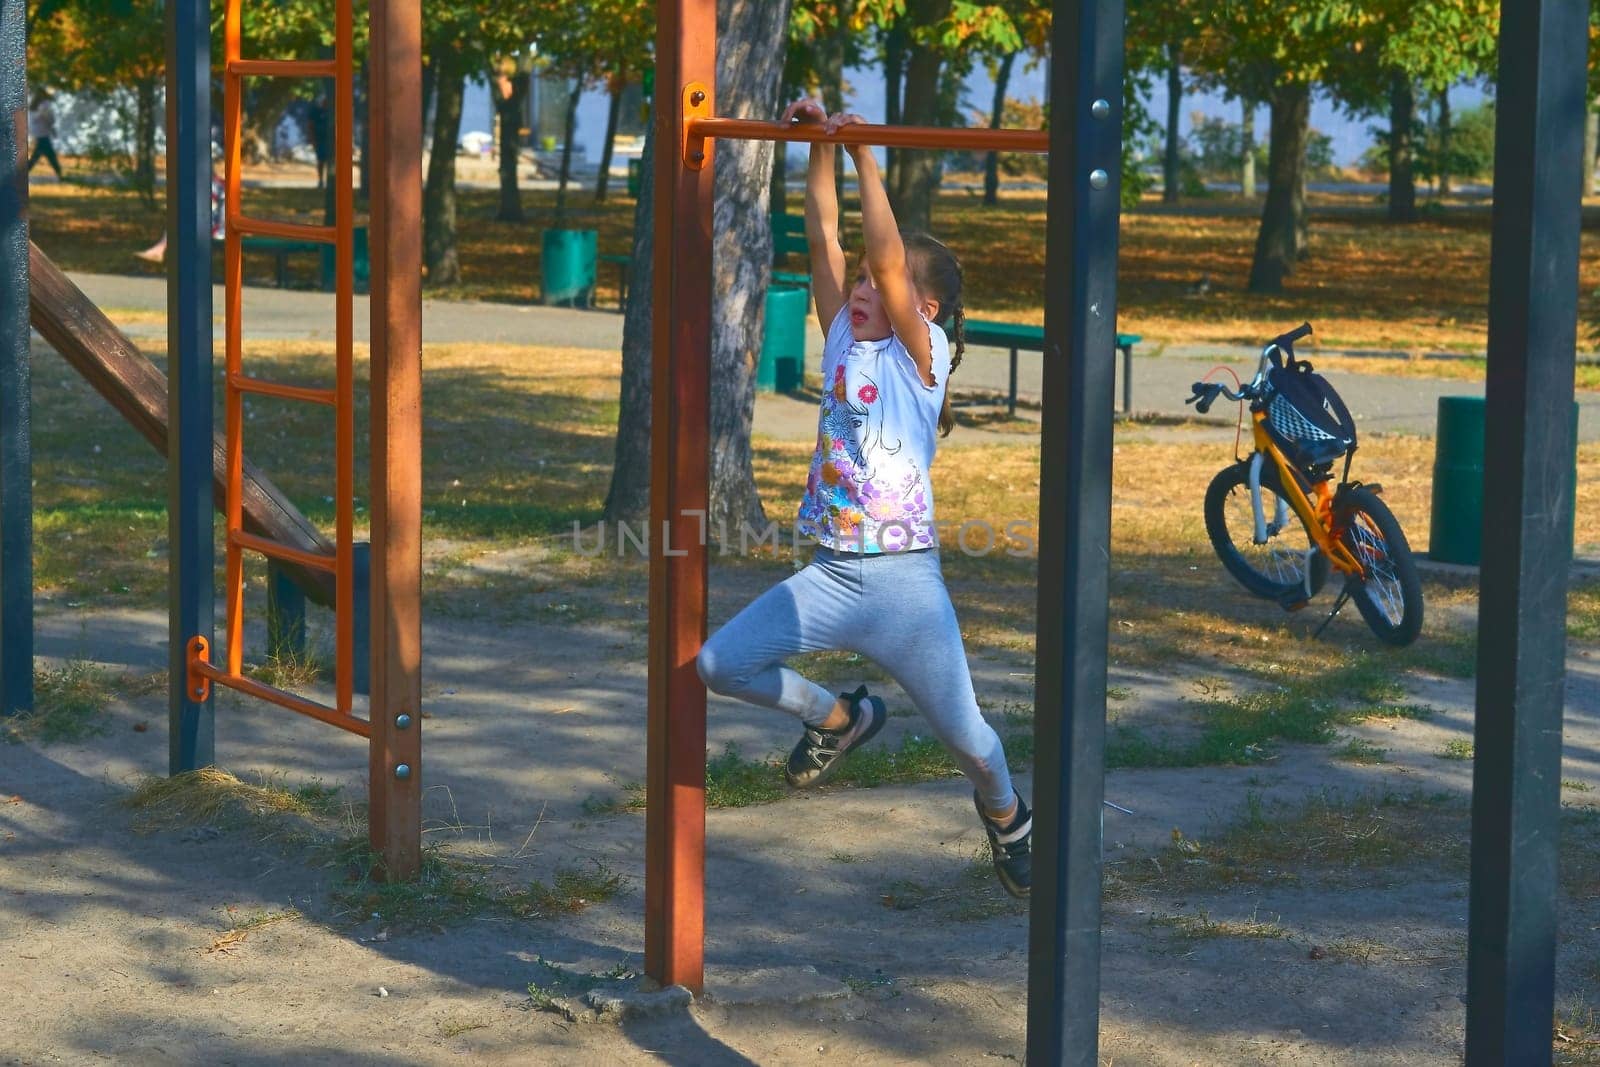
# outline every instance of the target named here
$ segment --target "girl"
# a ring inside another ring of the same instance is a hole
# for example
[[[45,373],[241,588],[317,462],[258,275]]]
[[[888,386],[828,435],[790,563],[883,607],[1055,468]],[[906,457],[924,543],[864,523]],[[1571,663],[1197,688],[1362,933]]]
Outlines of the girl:
[[[807,180],[806,224],[817,313],[826,337],[818,439],[796,527],[819,545],[810,564],[751,603],[706,643],[696,661],[701,678],[712,691],[794,714],[806,727],[788,760],[786,778],[800,789],[825,782],[846,754],[872,740],[887,719],[885,703],[863,686],[837,697],[783,665],[796,653],[832,649],[856,651],[883,666],[911,697],[975,788],[975,801],[1000,881],[1013,896],[1027,896],[1031,881],[1031,816],[1012,785],[1000,739],[983,718],[976,701],[956,616],[942,579],[928,472],[936,449],[936,430],[946,435],[953,424],[946,395],[947,379],[962,355],[961,269],[949,249],[925,234],[899,234],[873,153],[864,146],[846,146],[858,172],[866,253],[850,280],[839,239],[834,144],[813,144]],[[799,101],[785,111],[784,122],[821,122],[828,133],[865,121],[854,115],[827,116],[814,101]],[[953,358],[941,321],[953,316],[956,346]]]

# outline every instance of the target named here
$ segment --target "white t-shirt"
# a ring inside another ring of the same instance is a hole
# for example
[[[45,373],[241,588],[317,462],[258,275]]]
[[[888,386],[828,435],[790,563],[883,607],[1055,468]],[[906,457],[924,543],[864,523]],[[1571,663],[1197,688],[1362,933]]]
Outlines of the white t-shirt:
[[[928,473],[936,451],[938,424],[951,363],[948,341],[943,329],[928,323],[934,385],[925,385],[911,355],[897,336],[867,342],[853,339],[848,305],[842,308],[829,329],[822,361],[823,394],[820,406],[818,440],[798,514],[797,532],[835,550],[873,554],[933,547],[936,543],[933,493]]]

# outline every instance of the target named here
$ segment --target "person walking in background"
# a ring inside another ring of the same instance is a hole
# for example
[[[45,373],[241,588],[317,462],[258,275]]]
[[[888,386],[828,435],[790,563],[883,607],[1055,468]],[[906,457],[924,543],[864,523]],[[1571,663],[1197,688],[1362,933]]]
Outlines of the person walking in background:
[[[48,162],[59,180],[64,176],[53,142],[56,135],[56,123],[50,92],[41,88],[36,93],[29,114],[29,133],[35,145],[27,165],[27,170],[30,174],[34,166],[41,157]]]

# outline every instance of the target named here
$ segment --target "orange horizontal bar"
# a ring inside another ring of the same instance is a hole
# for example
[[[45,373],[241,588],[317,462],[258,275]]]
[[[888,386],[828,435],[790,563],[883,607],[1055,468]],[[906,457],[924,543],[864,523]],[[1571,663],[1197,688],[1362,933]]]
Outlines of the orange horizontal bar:
[[[295,386],[267,381],[243,375],[230,375],[228,381],[229,385],[242,392],[298,401],[335,406],[337,398],[334,389]]]
[[[235,675],[219,669],[208,662],[201,660],[192,665],[194,672],[209,678],[215,683],[247,694],[367,738],[371,738],[371,725],[369,721],[342,713],[335,709],[240,675]]]
[[[270,558],[298,563],[304,566],[331,572],[336,570],[336,556],[303,551],[270,539],[235,530],[229,533],[229,542],[239,548],[250,550]]]
[[[797,142],[876,145],[889,147],[988,151],[1047,152],[1049,148],[1049,132],[1037,130],[970,128],[938,128],[873,124],[852,124],[831,135],[824,133],[820,125],[810,123],[785,125],[781,123],[723,118],[706,118],[688,120],[687,133],[690,138],[713,138]]]
[[[331,226],[301,224],[255,218],[239,214],[229,214],[226,224],[229,230],[235,230],[242,235],[267,236],[332,244],[336,239],[336,228]]]
[[[227,63],[227,73],[237,76],[328,78],[335,77],[337,73],[337,60],[285,60],[263,59],[236,59]]]

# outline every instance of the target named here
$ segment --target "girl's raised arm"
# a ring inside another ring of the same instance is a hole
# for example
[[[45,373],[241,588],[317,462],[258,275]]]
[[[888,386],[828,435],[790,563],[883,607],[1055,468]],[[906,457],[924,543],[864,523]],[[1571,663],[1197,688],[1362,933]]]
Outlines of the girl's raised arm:
[[[929,329],[907,266],[905,248],[871,147],[851,144],[846,147],[857,169],[868,268],[892,328],[914,361],[924,385],[935,385]],[[834,115],[827,120],[825,127],[830,133],[846,126],[866,122],[859,115]],[[938,307],[926,308],[930,318],[937,313]]]
[[[838,237],[838,203],[835,182],[835,145],[814,142],[811,147],[807,177],[805,217],[807,242],[811,262],[812,288],[821,329],[825,337],[846,300],[845,259]],[[812,100],[800,100],[786,108],[782,122],[823,122],[826,116],[822,108]],[[786,146],[780,142],[775,150],[784,151]]]

